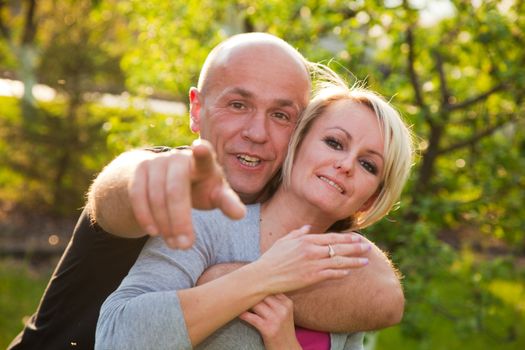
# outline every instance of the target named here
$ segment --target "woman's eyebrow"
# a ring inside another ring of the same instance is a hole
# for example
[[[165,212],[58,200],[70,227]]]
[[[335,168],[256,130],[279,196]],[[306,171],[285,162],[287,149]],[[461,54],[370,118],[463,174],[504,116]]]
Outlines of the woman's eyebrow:
[[[346,130],[345,129],[338,126],[334,126],[336,127],[332,127],[328,128],[328,130],[332,130],[335,129],[341,131],[345,134],[346,134],[347,138],[351,140],[352,139],[353,139],[352,135]]]
[[[337,126],[335,127],[328,128],[328,130],[334,130],[332,129],[338,130],[344,133],[349,140],[352,140],[353,138],[351,134],[346,130],[343,128]],[[368,149],[367,152],[375,155],[379,157],[384,163],[384,159],[383,154],[379,152],[372,149]]]
[[[379,157],[384,163],[384,158],[382,154],[374,150],[370,149],[368,150],[367,151],[367,152],[375,155]]]

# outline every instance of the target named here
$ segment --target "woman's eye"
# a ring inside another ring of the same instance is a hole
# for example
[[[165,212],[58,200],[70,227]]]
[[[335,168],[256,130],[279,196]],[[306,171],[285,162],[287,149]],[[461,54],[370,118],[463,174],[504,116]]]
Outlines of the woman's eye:
[[[329,137],[328,137],[324,139],[324,142],[331,148],[337,150],[342,150],[343,148],[342,144],[337,140],[333,138]]]
[[[377,175],[377,167],[371,162],[364,160],[363,160],[359,162],[361,163],[361,164],[365,170],[374,175]]]

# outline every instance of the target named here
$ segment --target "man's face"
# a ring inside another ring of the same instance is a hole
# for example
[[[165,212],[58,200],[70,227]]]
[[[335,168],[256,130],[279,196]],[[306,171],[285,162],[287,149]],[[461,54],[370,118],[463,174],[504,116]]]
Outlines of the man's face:
[[[262,49],[245,50],[230,56],[226,63],[214,69],[204,96],[197,93],[197,106],[192,96],[192,129],[199,132],[202,138],[211,142],[215,149],[218,161],[223,167],[226,176],[231,186],[246,203],[254,202],[261,193],[268,182],[276,173],[283,163],[289,140],[300,114],[308,102],[310,86],[305,68],[279,50],[272,47]]]

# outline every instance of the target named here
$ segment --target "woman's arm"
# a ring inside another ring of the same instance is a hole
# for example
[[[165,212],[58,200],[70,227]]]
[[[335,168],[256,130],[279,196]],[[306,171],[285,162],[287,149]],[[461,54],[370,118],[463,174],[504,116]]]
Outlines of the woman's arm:
[[[197,268],[186,262],[179,254],[189,254],[185,258],[198,258],[197,247],[185,252],[177,252],[177,259],[168,258],[161,252],[153,255],[143,254],[119,289],[108,298],[102,308],[97,329],[97,348],[161,348],[169,345],[178,348],[184,348],[198,344],[216,330],[269,295],[304,287],[325,280],[346,277],[348,269],[364,265],[364,261],[358,258],[351,257],[351,236],[338,234],[306,235],[304,229],[293,232],[280,240],[257,261],[247,265],[232,273],[204,285],[175,292],[183,285],[193,285],[206,266],[203,264]],[[348,256],[332,259],[328,258],[327,245],[335,242],[348,251]],[[145,264],[145,258],[151,263]]]
[[[190,339],[193,346],[197,345],[216,330],[269,295],[280,293],[305,287],[325,280],[342,278],[348,275],[348,269],[360,267],[367,263],[366,259],[354,257],[355,253],[360,250],[360,246],[352,243],[352,235],[330,234],[307,234],[307,228],[302,228],[291,233],[278,241],[258,260],[220,278],[194,288],[179,291],[178,293]],[[328,258],[328,243],[339,246],[346,253],[336,259]]]
[[[362,242],[370,244],[371,250],[362,256],[368,257],[369,263],[366,267],[353,271],[343,279],[323,282],[304,289],[288,293],[294,302],[295,323],[303,327],[327,332],[350,333],[385,328],[399,323],[403,315],[405,299],[398,274],[384,253],[370,241],[363,237]],[[205,283],[237,269],[245,264],[239,263],[226,263],[209,267],[199,278],[198,284]]]
[[[399,323],[402,317],[404,308],[404,296],[399,276],[394,267],[383,252],[371,242],[362,237],[362,242],[368,242],[372,249],[365,255],[369,260],[368,266],[352,271],[349,275],[342,279],[323,282],[304,289],[295,291],[288,294],[294,302],[295,323],[303,327],[323,331],[342,333],[352,333],[362,331],[381,329]],[[243,263],[226,263],[209,267],[198,280],[198,284],[205,283],[237,269],[244,265]]]
[[[118,289],[109,296],[102,306],[97,324],[96,339],[96,349],[157,349],[166,348],[168,344],[176,344],[176,349],[184,349],[191,348],[191,343],[185,325],[182,311],[176,290],[193,286],[199,275],[213,260],[207,253],[199,238],[193,247],[187,251],[173,250],[167,247],[161,238],[150,238],[128,275],[122,282]]]

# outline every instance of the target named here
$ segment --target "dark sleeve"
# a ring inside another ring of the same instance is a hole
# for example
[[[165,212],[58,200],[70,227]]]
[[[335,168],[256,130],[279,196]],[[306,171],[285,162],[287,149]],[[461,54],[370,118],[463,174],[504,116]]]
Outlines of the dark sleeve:
[[[105,299],[117,288],[136,260],[148,237],[129,239],[117,237],[106,232],[95,224],[91,223],[86,210],[80,216],[69,243],[60,260],[49,282],[36,312],[31,318],[23,330],[12,342],[8,349],[90,349],[94,347],[95,330],[100,308]],[[162,146],[156,146],[145,149],[158,153],[171,151],[172,147]]]
[[[59,262],[50,280],[36,313],[32,317],[20,335],[12,343],[8,349],[90,349],[94,347],[95,330],[100,308],[107,296],[117,288],[132,266],[146,241],[147,237],[136,239],[127,239],[114,236],[106,232],[91,222],[85,209],[77,223],[70,241]]]

